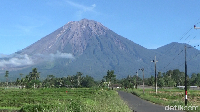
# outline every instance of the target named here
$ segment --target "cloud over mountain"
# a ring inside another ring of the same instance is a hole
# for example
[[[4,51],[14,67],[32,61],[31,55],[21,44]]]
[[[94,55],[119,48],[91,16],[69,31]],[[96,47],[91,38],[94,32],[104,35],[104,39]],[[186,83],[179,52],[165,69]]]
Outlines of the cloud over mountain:
[[[13,67],[23,66],[30,65],[34,64],[33,60],[30,58],[31,57],[26,54],[22,55],[18,55],[14,57],[6,59],[1,59],[0,62],[0,67],[4,67],[8,66]]]
[[[67,58],[74,59],[73,55],[69,53],[62,53],[59,51],[58,50],[56,54],[53,54],[53,53],[46,55],[42,54],[38,54],[31,56],[30,56],[26,54],[22,54],[24,55],[20,54],[4,55],[2,54],[0,58],[0,67],[18,67],[31,65],[35,64],[38,60],[38,58],[45,58],[47,60],[51,61],[58,58]]]
[[[74,56],[70,53],[61,53],[60,51],[56,51],[58,52],[54,54],[53,53],[47,54],[49,55],[43,54],[37,54],[33,56],[37,58],[35,59],[40,58],[44,58],[46,60],[53,60],[59,58],[67,58],[74,59]]]

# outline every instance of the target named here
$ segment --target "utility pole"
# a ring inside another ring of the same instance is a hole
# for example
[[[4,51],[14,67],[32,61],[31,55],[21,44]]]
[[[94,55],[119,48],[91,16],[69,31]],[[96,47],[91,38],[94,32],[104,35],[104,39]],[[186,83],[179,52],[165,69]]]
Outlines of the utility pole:
[[[137,90],[137,86],[138,74],[138,69],[137,71],[136,74],[137,72],[136,83],[136,88]]]
[[[187,48],[185,44],[185,106],[187,106],[187,67],[186,54],[186,48]]]
[[[187,47],[185,44],[185,106],[187,106],[187,64],[186,51],[187,48],[193,48],[191,47]]]
[[[144,68],[138,70],[142,70],[143,74],[143,95],[145,93],[144,90]]]
[[[155,64],[155,91],[157,95],[157,80],[156,69],[156,62],[159,62],[156,60],[156,55],[155,58],[155,60],[154,60],[150,62],[154,62]]]

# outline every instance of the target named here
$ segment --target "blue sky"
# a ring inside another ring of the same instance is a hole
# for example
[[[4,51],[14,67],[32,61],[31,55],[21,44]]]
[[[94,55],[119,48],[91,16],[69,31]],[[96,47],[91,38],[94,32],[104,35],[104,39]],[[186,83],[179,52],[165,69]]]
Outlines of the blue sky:
[[[200,0],[131,0],[71,0],[42,0],[38,1],[28,0],[2,0],[0,3],[0,27],[0,54],[11,54],[28,46],[66,24],[70,21],[78,21],[84,18],[97,21],[101,23],[118,34],[136,43],[141,45],[146,48],[151,49],[155,49],[164,45],[168,44],[172,42],[188,43],[191,45],[199,45],[200,41],[200,29],[198,30],[193,29],[194,24],[200,27],[200,17],[199,13],[200,9]]]

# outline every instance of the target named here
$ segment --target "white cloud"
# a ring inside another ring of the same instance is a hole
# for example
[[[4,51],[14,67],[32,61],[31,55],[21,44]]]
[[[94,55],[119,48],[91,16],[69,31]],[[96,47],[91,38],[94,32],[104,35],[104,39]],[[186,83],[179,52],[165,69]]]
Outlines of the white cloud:
[[[30,56],[26,54],[22,55],[18,54],[14,54],[8,55],[0,54],[0,67],[16,67],[25,66],[32,65],[39,61],[39,59],[40,61],[42,57],[43,61],[46,60],[51,61],[58,58],[65,58],[74,59],[74,56],[70,53],[62,53],[58,51],[56,52],[58,53],[46,55],[42,54],[38,54],[31,56]]]
[[[73,59],[74,58],[72,54],[70,53],[62,53],[58,51],[57,52],[56,54],[50,54],[50,57],[54,59],[55,58],[72,58]]]
[[[83,5],[70,1],[67,0],[66,2],[70,5],[78,9],[78,12],[77,10],[76,14],[78,17],[82,18],[83,14],[87,12],[89,12],[98,13],[94,10],[96,6],[96,4],[90,5],[92,6],[87,6]]]
[[[33,60],[26,54],[24,55],[18,55],[17,57],[13,57],[7,60],[4,59],[0,60],[0,67],[4,67],[9,66],[13,67],[22,66],[30,65],[34,64]],[[8,57],[10,57],[9,55]]]
[[[57,58],[64,58],[75,59],[73,55],[70,53],[62,53],[59,51],[58,50],[56,54],[52,54],[52,53],[47,55],[45,54],[37,54],[33,56],[35,61],[36,59],[40,58],[43,58],[45,60],[49,60],[47,61],[51,60],[51,61]]]

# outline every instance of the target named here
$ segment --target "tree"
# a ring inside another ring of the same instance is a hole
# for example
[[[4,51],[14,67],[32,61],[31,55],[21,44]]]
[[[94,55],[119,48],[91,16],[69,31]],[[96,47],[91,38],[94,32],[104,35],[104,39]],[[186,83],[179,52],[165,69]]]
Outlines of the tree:
[[[126,87],[130,88],[134,87],[133,86],[132,82],[131,84],[132,80],[132,79],[130,75],[128,75],[125,82],[126,86]]]
[[[198,73],[196,78],[195,79],[195,85],[200,86],[200,73]]]
[[[107,83],[108,81],[108,87],[112,84],[110,83],[115,83],[116,81],[116,75],[114,75],[114,70],[109,71],[108,69],[107,74],[107,75],[103,77],[106,81]]]
[[[124,79],[122,85],[126,88],[128,88],[130,86],[130,82],[126,79],[128,78]]]
[[[184,85],[185,75],[185,73],[184,72],[180,72],[179,81],[179,85],[181,85],[179,86]]]
[[[35,80],[39,79],[40,75],[39,77],[40,72],[37,72],[37,68],[33,68],[32,70],[33,71],[28,74],[30,74],[30,78],[31,80]]]
[[[104,76],[104,77],[107,82],[112,82],[113,84],[116,80],[116,75],[114,75],[114,70],[109,71],[108,69],[107,74],[108,75]]]
[[[160,86],[160,88],[164,87],[165,83],[165,82],[162,75],[161,76],[161,72],[158,72],[157,80],[158,78],[157,82],[158,81],[157,83],[159,88]]]
[[[147,79],[148,84],[147,82],[148,86],[153,86],[155,81],[153,80],[155,80],[154,76],[151,75],[151,77]]]
[[[75,75],[77,82],[77,87],[80,87],[81,80],[81,76],[84,74],[80,72],[77,72],[76,77]]]
[[[163,74],[165,85],[166,86],[170,87],[174,87],[176,84],[176,83],[172,77],[173,73],[173,72],[174,71],[170,70],[166,72],[166,75],[165,73]]]
[[[32,70],[33,71],[28,74],[30,75],[26,75],[25,79],[23,81],[23,85],[27,86],[26,87],[26,88],[30,88],[35,87],[33,88],[38,87],[40,87],[38,86],[42,84],[41,83],[38,79],[40,78],[39,74],[41,73],[37,71],[37,68],[33,68]]]
[[[175,81],[176,85],[176,86],[180,85],[182,77],[182,75],[180,71],[178,70],[180,69],[176,69],[172,71],[174,72],[173,73],[171,78]]]
[[[45,87],[54,87],[55,85],[56,79],[54,75],[47,75],[47,78],[43,81],[42,86]]]
[[[197,85],[196,82],[197,74],[193,73],[191,76],[190,81],[190,85],[195,86],[193,85]]]
[[[20,85],[20,81],[18,77],[17,80],[15,83],[16,86]]]
[[[22,79],[23,74],[22,73],[19,74],[21,78]]]
[[[6,71],[5,75],[6,79],[7,83],[6,81],[8,87],[8,79],[9,71]]]
[[[96,85],[94,80],[93,77],[86,75],[86,77],[83,77],[81,84],[82,87],[86,87],[89,88]]]

